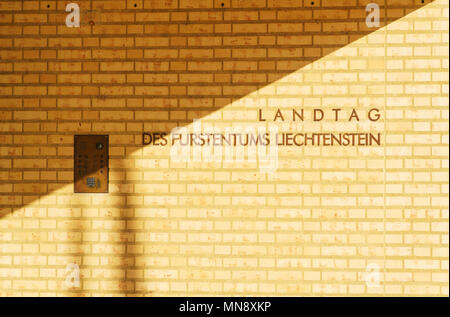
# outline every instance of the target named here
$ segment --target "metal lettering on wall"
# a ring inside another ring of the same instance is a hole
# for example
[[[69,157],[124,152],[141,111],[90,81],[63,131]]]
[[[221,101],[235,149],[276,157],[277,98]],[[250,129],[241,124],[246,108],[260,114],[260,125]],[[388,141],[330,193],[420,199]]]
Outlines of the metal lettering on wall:
[[[108,153],[109,143],[107,135],[74,135],[74,193],[108,193],[109,175],[109,157]]]

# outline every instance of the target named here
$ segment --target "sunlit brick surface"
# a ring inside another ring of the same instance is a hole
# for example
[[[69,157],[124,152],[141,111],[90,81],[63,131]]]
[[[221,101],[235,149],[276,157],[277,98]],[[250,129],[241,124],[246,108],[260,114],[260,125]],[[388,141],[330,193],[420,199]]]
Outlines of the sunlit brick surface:
[[[368,29],[365,23],[365,6],[369,1],[346,0],[320,1],[267,0],[199,1],[152,0],[148,1],[77,1],[81,8],[81,28],[66,28],[66,1],[0,1],[0,279],[0,295],[5,296],[177,296],[181,295],[362,296],[448,296],[448,0],[422,1],[396,0],[381,2],[381,29]],[[284,132],[378,132],[383,135],[381,147],[279,147],[278,169],[272,173],[262,172],[257,162],[226,162],[222,161],[176,162],[170,155],[170,147],[142,145],[142,132],[167,131],[181,125],[192,131],[192,119],[218,127],[244,126],[250,129],[270,124],[258,121],[258,108],[270,120],[278,108],[287,113],[293,108],[304,108],[306,119],[316,107],[328,114],[335,108],[342,108],[342,121],[277,122],[276,126]],[[73,134],[109,134],[110,144],[110,194],[73,194]],[[80,270],[80,287],[66,287],[67,264],[78,263]],[[381,121],[367,121],[367,111],[373,107],[381,110]],[[360,122],[348,122],[348,115],[354,107],[361,115]]]

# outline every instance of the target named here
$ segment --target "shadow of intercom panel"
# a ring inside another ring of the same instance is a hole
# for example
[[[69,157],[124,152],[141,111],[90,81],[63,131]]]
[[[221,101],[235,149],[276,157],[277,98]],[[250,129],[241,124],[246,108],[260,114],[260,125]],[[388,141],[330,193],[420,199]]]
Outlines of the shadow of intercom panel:
[[[109,177],[109,140],[108,135],[74,135],[74,193],[108,193]]]

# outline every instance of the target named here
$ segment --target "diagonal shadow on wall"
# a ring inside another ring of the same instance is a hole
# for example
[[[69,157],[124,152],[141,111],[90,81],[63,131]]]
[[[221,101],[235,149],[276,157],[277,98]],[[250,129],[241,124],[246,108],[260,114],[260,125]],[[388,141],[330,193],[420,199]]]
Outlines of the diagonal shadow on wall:
[[[354,9],[361,15],[354,18],[342,17],[338,6],[325,12],[315,13],[314,8],[306,5],[290,18],[293,23],[303,21],[303,31],[294,33],[291,29],[284,29],[274,23],[271,35],[266,38],[260,34],[248,32],[238,37],[230,38],[228,43],[221,43],[224,57],[197,56],[192,52],[179,57],[165,56],[156,56],[145,59],[124,59],[142,64],[146,61],[161,63],[168,61],[182,68],[172,71],[182,77],[185,84],[168,91],[169,98],[162,100],[149,95],[141,94],[145,109],[127,105],[123,108],[109,107],[90,108],[102,112],[126,110],[149,111],[150,117],[135,117],[135,121],[143,123],[145,131],[169,132],[172,128],[192,123],[192,119],[201,117],[211,113],[250,93],[270,84],[291,73],[376,30],[366,28],[364,5]],[[53,171],[52,164],[47,164],[48,168],[8,168],[2,169],[6,177],[1,179],[0,183],[11,184],[11,191],[0,194],[5,197],[0,204],[0,217],[40,200],[50,193],[73,183],[69,180],[48,182],[46,185],[34,183],[25,189],[21,188],[22,181],[15,181],[15,174],[34,171]],[[133,267],[134,256],[129,253],[129,245],[136,245],[133,234],[127,229],[127,220],[133,219],[127,216],[129,194],[123,193],[121,202],[115,209],[123,223],[119,225],[116,250],[119,256],[114,257],[117,267]],[[389,11],[385,12],[382,4],[381,16],[388,15],[387,24],[423,6],[421,1],[388,0]],[[130,273],[117,271],[114,278],[120,281],[118,287],[124,294],[136,292],[135,278]],[[117,105],[117,99],[135,98],[136,94],[108,95],[109,89],[100,87],[99,94],[89,96],[103,104],[112,103]],[[111,158],[117,162],[111,167],[111,171],[126,172],[127,168],[120,160],[127,156],[112,153]],[[169,85],[172,72],[168,69],[165,73],[168,81],[151,83],[146,87],[157,95],[161,85]],[[72,135],[77,133],[65,134],[52,142],[64,142],[68,147],[73,143]],[[135,72],[131,71],[126,74],[139,74],[153,76],[156,71],[143,68]],[[171,111],[186,110],[189,116],[181,118],[171,117]],[[103,15],[108,13],[94,11],[89,12],[93,19],[108,20]],[[243,49],[226,53],[227,45],[241,45]],[[8,150],[12,152],[0,153],[4,157],[22,157],[16,151]],[[106,127],[99,134],[115,134]],[[183,64],[187,61],[194,61],[192,69]],[[141,139],[141,132],[134,132],[134,138]],[[106,70],[102,73],[112,75],[118,72]],[[209,67],[219,67],[213,72],[206,72]],[[168,113],[162,118],[157,117],[162,111]],[[178,25],[190,25],[189,20]],[[72,159],[70,154],[61,157]],[[307,34],[315,34],[308,40]],[[204,88],[214,86],[212,91]],[[67,173],[71,173],[71,168],[66,168]],[[78,227],[73,232],[83,231]],[[111,123],[121,122],[107,119]],[[170,35],[162,32],[161,37]],[[65,123],[79,121],[65,120]],[[7,130],[3,135],[11,135]],[[209,40],[214,42],[214,36]],[[91,76],[97,72],[91,71]],[[133,91],[137,92],[136,86]],[[178,99],[179,103],[173,102]]]

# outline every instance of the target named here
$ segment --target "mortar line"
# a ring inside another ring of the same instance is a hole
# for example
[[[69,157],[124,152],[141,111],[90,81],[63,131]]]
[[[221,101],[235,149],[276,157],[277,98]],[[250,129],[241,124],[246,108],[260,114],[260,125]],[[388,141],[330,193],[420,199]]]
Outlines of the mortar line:
[[[383,296],[386,296],[386,156],[387,124],[387,65],[386,67],[387,61],[387,15],[387,0],[385,0],[384,17],[384,80],[384,128],[385,140],[383,150],[384,159],[383,170]]]

